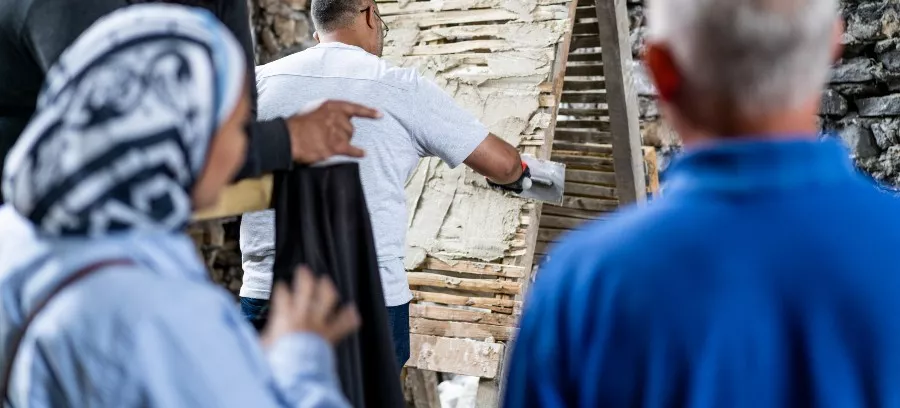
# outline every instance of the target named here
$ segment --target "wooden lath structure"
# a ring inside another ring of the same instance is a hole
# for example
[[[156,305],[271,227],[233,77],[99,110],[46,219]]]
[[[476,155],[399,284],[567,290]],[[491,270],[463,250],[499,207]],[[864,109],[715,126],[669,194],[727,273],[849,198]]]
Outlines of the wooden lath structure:
[[[563,233],[615,210],[622,204],[643,200],[647,193],[656,193],[659,186],[656,153],[652,147],[641,147],[636,97],[631,88],[631,66],[630,47],[627,42],[628,22],[624,1],[578,0],[563,88],[552,151],[552,159],[567,164],[566,183],[566,195],[562,205],[543,205],[535,256],[539,258],[546,254],[551,244]]]
[[[514,341],[522,300],[533,277],[536,262],[559,232],[613,210],[621,203],[641,200],[655,184],[655,156],[652,149],[641,149],[635,96],[630,90],[630,57],[625,0],[536,0],[526,4],[518,0],[479,0],[405,1],[379,0],[381,13],[392,29],[385,49],[401,62],[433,75],[429,70],[450,67],[454,78],[490,88],[489,92],[504,92],[517,86],[514,82],[490,77],[491,64],[509,57],[547,58],[550,64],[539,68],[539,75],[521,74],[526,81],[535,79],[537,106],[529,125],[518,138],[520,152],[567,163],[566,198],[561,207],[523,201],[517,215],[519,224],[502,258],[489,262],[467,259],[444,259],[428,254],[407,274],[415,297],[410,316],[412,355],[407,367],[482,377],[478,397],[478,407],[497,407],[509,341]],[[219,208],[197,215],[198,219],[221,218],[268,207],[271,190],[271,178],[241,182],[229,190]],[[533,24],[545,28],[557,22],[565,23],[566,32],[559,40],[531,49],[521,44],[511,47],[508,40]],[[433,163],[423,170],[425,179],[439,164]],[[419,373],[410,376],[421,380],[435,377]]]

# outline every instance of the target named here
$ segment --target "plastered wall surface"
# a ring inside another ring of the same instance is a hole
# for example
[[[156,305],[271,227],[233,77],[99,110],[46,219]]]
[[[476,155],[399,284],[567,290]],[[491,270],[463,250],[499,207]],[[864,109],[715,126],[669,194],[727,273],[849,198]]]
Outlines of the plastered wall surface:
[[[435,81],[465,109],[480,119],[493,133],[516,146],[540,146],[552,118],[549,109],[554,103],[548,95],[557,44],[563,39],[568,23],[568,9],[563,0],[448,0],[419,2],[406,1],[380,3],[379,8],[390,29],[384,56],[395,65],[415,68],[424,76]],[[406,267],[412,270],[429,256],[451,263],[460,259],[487,261],[499,261],[516,249],[522,229],[524,200],[490,190],[483,178],[463,166],[451,169],[437,158],[428,158],[421,161],[406,185],[407,201],[410,209]],[[447,137],[453,137],[453,129],[448,129]]]

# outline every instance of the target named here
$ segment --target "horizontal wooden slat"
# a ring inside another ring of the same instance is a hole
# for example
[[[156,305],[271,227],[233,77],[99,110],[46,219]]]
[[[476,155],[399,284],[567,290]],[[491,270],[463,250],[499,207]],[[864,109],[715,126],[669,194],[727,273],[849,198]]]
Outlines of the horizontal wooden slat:
[[[592,184],[588,184],[572,182],[565,182],[565,194],[576,196],[584,196],[608,199],[618,199],[614,188],[604,186],[600,186]]]
[[[585,170],[567,169],[566,172],[566,176],[565,180],[568,182],[577,182],[613,186],[615,185],[615,176],[613,172],[609,171],[604,172],[598,171]]]
[[[423,28],[439,25],[477,23],[481,22],[518,20],[527,21],[544,21],[566,19],[568,12],[567,7],[563,5],[537,6],[532,12],[524,15],[519,13],[499,8],[493,9],[479,9],[455,11],[427,12],[388,16],[384,16],[385,24],[398,27],[407,26],[416,26]]]
[[[565,77],[588,76],[595,76],[599,77],[604,75],[603,70],[603,66],[599,64],[592,64],[590,65],[567,65],[565,73]]]
[[[543,227],[568,230],[576,228],[584,222],[584,220],[558,216],[546,214],[541,216],[541,226]]]
[[[602,53],[598,52],[593,52],[589,53],[578,53],[570,54],[568,58],[568,62],[602,62]]]
[[[601,170],[607,170],[612,171],[613,167],[613,162],[611,158],[595,157],[575,156],[559,155],[553,154],[551,160],[561,162],[567,165],[567,168],[578,169]]]
[[[594,130],[590,131],[577,130],[557,129],[554,134],[554,144],[558,141],[564,141],[566,142],[581,143],[608,144],[612,142],[612,138],[610,132],[606,131],[603,132]]]
[[[565,141],[554,141],[553,151],[559,154],[569,154],[569,152],[580,152],[589,155],[593,155],[608,156],[612,154],[612,146],[608,144],[580,143],[576,143]]]
[[[452,305],[469,306],[487,309],[501,313],[512,314],[514,309],[519,302],[509,299],[488,298],[480,297],[472,297],[430,292],[425,291],[413,290],[414,300],[420,301],[449,304]]]
[[[558,120],[557,124],[557,128],[572,129],[588,129],[594,131],[606,132],[610,131],[610,124],[608,119],[602,120],[574,120],[566,119],[564,120]]]
[[[564,197],[562,207],[596,211],[614,211],[618,206],[618,200],[597,199],[580,197]]]
[[[590,34],[599,36],[599,28],[597,22],[591,22],[587,23],[575,23],[572,32],[575,35],[579,35]]]
[[[551,242],[539,241],[535,243],[535,253],[536,255],[535,260],[535,264],[539,263],[540,261],[539,257],[543,257],[550,249],[553,244]]]
[[[597,18],[596,9],[593,5],[585,7],[576,7],[576,19]]]
[[[605,80],[592,80],[586,81],[569,80],[565,81],[564,80],[563,91],[571,91],[573,90],[578,91],[605,90]]]
[[[607,96],[605,92],[586,92],[582,93],[568,92],[563,92],[561,98],[561,102],[566,103],[607,103]],[[580,127],[590,127],[588,126],[577,126]],[[560,127],[558,122],[556,127]]]
[[[404,14],[458,10],[481,9],[502,9],[505,4],[508,0],[479,0],[475,2],[471,0],[445,0],[440,2],[428,1],[412,1],[401,4],[397,2],[385,3],[379,5],[379,14],[385,17],[400,14]],[[544,5],[563,4],[567,0],[537,0],[536,4],[540,6]]]
[[[583,117],[606,116],[610,115],[608,109],[584,109],[566,108],[562,108],[558,110],[558,115],[563,116]]]
[[[516,330],[514,326],[507,327],[464,322],[442,321],[410,317],[410,333],[414,334],[458,338],[465,338],[477,340],[486,340],[493,339],[499,341],[508,341],[513,337]]]
[[[582,48],[597,48],[601,47],[599,36],[595,35],[589,35],[585,36],[573,36],[570,45],[569,49],[570,51]]]
[[[245,180],[226,188],[221,195],[219,200],[215,207],[194,214],[194,220],[198,221],[224,218],[239,215],[248,212],[252,212],[264,210],[269,208],[272,191],[272,176],[265,176],[258,179]]]
[[[420,267],[420,269],[445,271],[502,277],[517,278],[524,278],[526,275],[526,268],[520,266],[500,264],[465,261],[457,261],[452,265],[438,259],[429,257],[425,261]]]
[[[545,241],[549,242],[557,240],[559,237],[567,231],[567,229],[563,229],[555,228],[544,227],[539,230],[537,239],[540,241]]]
[[[410,338],[411,346],[411,355],[406,366],[427,370],[486,378],[494,378],[498,375],[505,348],[502,343],[491,343],[473,340],[411,334]]]
[[[445,306],[426,304],[410,304],[410,317],[420,317],[435,320],[465,322],[501,326],[512,327],[516,326],[517,322],[516,318],[507,314],[493,313],[481,311],[455,308]]]
[[[407,276],[410,286],[427,286],[472,291],[477,292],[511,294],[518,294],[521,289],[521,284],[513,281],[504,281],[489,279],[474,279],[451,277],[435,273],[417,272],[408,272]]]
[[[576,218],[587,220],[597,219],[605,214],[603,212],[583,210],[562,207],[546,204],[544,204],[542,208],[542,214],[546,214]]]

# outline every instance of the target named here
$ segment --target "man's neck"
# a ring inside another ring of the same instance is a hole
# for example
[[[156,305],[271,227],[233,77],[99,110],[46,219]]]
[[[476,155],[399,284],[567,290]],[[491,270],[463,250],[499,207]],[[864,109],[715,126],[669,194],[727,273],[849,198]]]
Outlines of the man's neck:
[[[705,145],[723,140],[751,139],[765,141],[808,139],[813,139],[817,137],[819,130],[815,109],[802,109],[755,117],[737,118],[718,124],[707,131],[696,131],[692,129],[676,129],[682,136],[685,147],[692,147],[696,145]]]
[[[321,34],[319,38],[320,43],[340,43],[358,47],[366,50],[356,33],[351,30],[339,30],[334,32],[326,34]]]

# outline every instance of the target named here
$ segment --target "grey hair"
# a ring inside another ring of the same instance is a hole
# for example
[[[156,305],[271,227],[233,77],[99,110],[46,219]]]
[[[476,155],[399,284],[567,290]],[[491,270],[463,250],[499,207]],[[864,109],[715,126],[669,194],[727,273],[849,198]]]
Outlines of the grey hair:
[[[828,78],[833,49],[834,29],[838,17],[837,0],[650,0],[648,10],[649,37],[653,41],[663,43],[669,46],[676,61],[689,81],[732,105],[740,114],[757,115],[795,107],[819,92]]]
[[[359,13],[365,0],[312,0],[311,9],[311,14],[316,30],[325,33],[349,26]]]

